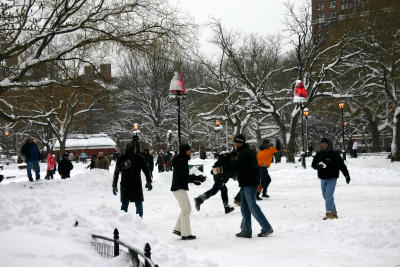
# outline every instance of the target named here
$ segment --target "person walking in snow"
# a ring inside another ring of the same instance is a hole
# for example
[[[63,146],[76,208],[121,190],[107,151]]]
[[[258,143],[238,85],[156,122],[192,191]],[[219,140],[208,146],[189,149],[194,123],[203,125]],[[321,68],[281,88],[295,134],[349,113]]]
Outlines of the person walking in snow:
[[[332,219],[337,219],[338,217],[336,208],[334,200],[334,193],[337,182],[339,175],[339,170],[342,172],[346,179],[347,184],[349,184],[351,179],[347,168],[342,157],[340,156],[339,152],[333,150],[329,140],[326,138],[321,139],[321,149],[315,156],[312,163],[312,167],[318,171],[318,177],[321,181],[321,188],[323,197],[325,201],[326,213],[325,217],[323,217],[323,220]]]
[[[192,235],[191,228],[190,220],[191,206],[188,196],[187,191],[189,190],[188,185],[190,183],[194,183],[195,185],[199,185],[205,181],[206,177],[202,176],[198,176],[193,174],[189,174],[189,167],[188,162],[191,157],[191,147],[187,144],[182,144],[180,147],[179,154],[175,156],[172,162],[173,166],[173,176],[171,190],[173,194],[177,200],[181,210],[181,212],[177,220],[173,233],[181,237],[182,240],[191,240],[196,239],[196,236]]]
[[[272,227],[256,202],[257,188],[259,184],[258,167],[257,157],[254,151],[252,151],[247,143],[244,135],[240,134],[234,137],[234,144],[238,153],[238,160],[233,164],[222,168],[216,171],[221,172],[234,170],[237,171],[237,177],[241,191],[241,203],[240,201],[242,217],[241,230],[236,236],[242,238],[252,238],[251,214],[256,219],[262,228],[261,233],[258,234],[258,237],[266,237],[273,233]]]
[[[164,171],[163,168],[163,154],[161,149],[160,151],[157,158],[156,165],[157,167],[158,165],[158,169],[159,173],[163,172]]]
[[[99,152],[99,155],[95,162],[95,168],[98,169],[102,169],[109,170],[110,162],[110,160],[106,157],[105,157],[103,152]]]
[[[146,179],[146,183],[145,187],[150,191],[152,190],[152,180],[148,168],[145,163],[143,156],[140,153],[140,146],[138,141],[133,141],[128,143],[124,154],[117,159],[117,160],[112,183],[113,194],[117,196],[118,190],[117,186],[119,178],[119,174],[121,173],[120,190],[121,210],[128,212],[129,203],[134,201],[136,208],[136,214],[143,218],[143,203],[144,199],[143,192],[141,174],[141,170],[145,175]]]
[[[271,197],[267,194],[268,188],[271,182],[271,178],[268,172],[268,168],[269,168],[273,159],[274,154],[278,152],[278,151],[275,147],[271,146],[270,141],[267,139],[263,140],[263,141],[257,154],[257,158],[258,164],[259,175],[261,179],[261,190],[258,194],[258,195],[262,192],[262,197],[267,198]]]
[[[55,170],[56,172],[56,167],[57,163],[55,159],[51,153],[49,153],[47,157],[47,173],[45,179],[49,180],[54,178]]]
[[[153,177],[154,163],[154,159],[152,155],[151,155],[149,150],[147,149],[145,149],[143,153],[144,158],[145,162],[146,165],[149,170],[150,176]]]
[[[211,174],[213,174],[214,184],[212,188],[206,192],[195,198],[195,207],[198,212],[203,202],[216,194],[220,191],[221,193],[221,197],[225,212],[226,215],[234,210],[234,208],[230,206],[229,207],[228,190],[226,184],[230,178],[234,178],[237,176],[236,172],[228,172],[218,173],[218,167],[222,168],[227,165],[233,164],[236,159],[238,155],[236,151],[221,154],[218,159],[215,163],[212,170]]]
[[[40,168],[39,161],[41,157],[41,154],[38,147],[35,143],[32,138],[29,138],[22,147],[21,149],[21,153],[25,158],[27,166],[27,172],[28,178],[30,182],[33,182],[32,173],[32,169],[34,169],[36,177],[36,181],[40,179]]]
[[[62,179],[70,178],[70,173],[73,168],[73,165],[69,159],[69,156],[66,152],[63,156],[63,159],[59,162],[58,171]]]

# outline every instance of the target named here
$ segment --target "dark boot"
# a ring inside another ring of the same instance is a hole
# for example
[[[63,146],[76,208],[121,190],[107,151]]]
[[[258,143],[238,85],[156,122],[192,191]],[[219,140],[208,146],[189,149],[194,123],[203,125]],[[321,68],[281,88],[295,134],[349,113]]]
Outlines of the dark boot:
[[[259,201],[264,199],[262,198],[258,195],[257,194],[256,200],[260,200]]]
[[[192,240],[196,239],[196,236],[192,235],[188,236],[182,236],[182,238],[180,239],[185,240]]]
[[[181,232],[176,230],[173,230],[173,234],[180,236],[181,236]]]
[[[202,198],[200,197],[198,197],[194,199],[195,203],[195,207],[197,211],[200,211],[201,204],[204,202]]]
[[[225,209],[225,214],[228,214],[234,210],[234,207],[228,206],[226,206]]]
[[[259,237],[266,237],[272,234],[273,232],[272,228],[270,231],[264,232],[266,231],[261,231],[260,235],[259,233],[258,236]]]
[[[239,233],[238,234],[237,232],[236,237],[243,238],[252,238],[252,236],[241,232]]]

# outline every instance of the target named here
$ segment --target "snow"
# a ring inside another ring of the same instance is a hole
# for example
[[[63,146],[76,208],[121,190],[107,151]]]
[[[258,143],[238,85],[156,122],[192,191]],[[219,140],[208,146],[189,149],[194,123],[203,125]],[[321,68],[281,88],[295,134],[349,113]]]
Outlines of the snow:
[[[113,164],[109,171],[85,169],[83,164],[75,164],[71,179],[63,180],[59,179],[29,183],[21,170],[16,170],[16,164],[5,168],[3,174],[15,173],[17,178],[0,182],[0,252],[1,266],[13,267],[18,266],[126,266],[126,259],[119,257],[113,260],[103,259],[90,247],[90,234],[94,233],[111,237],[115,226],[119,229],[121,240],[135,247],[142,248],[147,241],[152,246],[152,259],[161,266],[189,267],[262,266],[395,266],[400,264],[400,215],[399,211],[400,195],[400,163],[392,163],[382,155],[349,159],[347,162],[352,179],[350,186],[346,184],[342,176],[339,180],[335,195],[339,220],[323,221],[324,207],[316,172],[310,168],[310,159],[306,159],[308,168],[304,170],[300,164],[273,164],[270,169],[272,180],[269,192],[272,198],[258,202],[274,229],[274,234],[267,238],[256,238],[260,228],[253,218],[253,239],[237,239],[234,234],[239,231],[241,216],[238,208],[231,214],[225,216],[219,194],[206,201],[198,212],[193,208],[191,219],[193,233],[199,237],[194,241],[182,241],[171,233],[179,212],[177,203],[170,190],[172,173],[154,174],[154,189],[150,192],[145,191],[144,214],[143,221],[134,215],[134,204],[127,215],[120,211],[119,197],[114,196],[111,191]],[[209,177],[203,186],[190,185],[190,200],[212,187],[210,171],[213,161],[195,159],[192,164],[205,163],[204,173]],[[230,203],[238,190],[237,182],[231,180],[228,184]],[[74,221],[79,221],[78,227],[73,227]]]
[[[78,135],[73,135],[69,136],[66,140],[66,149],[75,149],[82,148],[80,149],[91,148],[116,148],[116,143],[106,134],[90,134],[92,135],[76,134]],[[55,151],[60,149],[60,145],[58,141],[56,141],[54,147]]]

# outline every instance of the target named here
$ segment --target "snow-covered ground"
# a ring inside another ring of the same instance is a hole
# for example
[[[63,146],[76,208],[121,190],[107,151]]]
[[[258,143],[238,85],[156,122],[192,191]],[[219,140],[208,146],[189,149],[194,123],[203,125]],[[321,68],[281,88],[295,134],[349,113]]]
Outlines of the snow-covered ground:
[[[144,221],[136,217],[133,204],[128,214],[121,213],[119,198],[113,195],[111,189],[112,171],[88,170],[81,164],[75,165],[71,179],[65,180],[57,179],[50,181],[43,180],[33,183],[26,182],[25,170],[16,170],[15,166],[6,167],[2,174],[11,174],[18,177],[0,183],[0,267],[28,266],[33,267],[62,266],[127,266],[125,258],[110,260],[101,258],[90,246],[91,233],[111,236],[115,227],[119,228],[121,240],[136,247],[143,247],[146,242],[151,243],[153,260],[162,267],[239,266],[400,266],[400,163],[392,163],[383,156],[373,156],[347,160],[352,180],[349,186],[341,176],[335,194],[339,220],[323,221],[324,207],[316,172],[310,168],[304,170],[299,165],[285,164],[272,165],[270,172],[272,179],[270,190],[271,199],[258,202],[275,230],[273,235],[267,238],[254,237],[261,229],[253,219],[253,239],[239,239],[234,236],[239,230],[241,217],[239,208],[225,216],[219,194],[205,202],[199,212],[192,210],[192,229],[199,239],[192,241],[182,241],[171,233],[179,212],[177,203],[170,191],[171,173],[158,174],[155,170],[153,191],[145,192]],[[201,187],[191,185],[189,194],[191,199],[209,189],[212,184],[212,178],[209,174],[212,162],[206,159],[204,171],[209,178]],[[231,203],[238,190],[236,181],[229,181],[228,186]],[[74,227],[75,220],[79,222],[78,227]]]

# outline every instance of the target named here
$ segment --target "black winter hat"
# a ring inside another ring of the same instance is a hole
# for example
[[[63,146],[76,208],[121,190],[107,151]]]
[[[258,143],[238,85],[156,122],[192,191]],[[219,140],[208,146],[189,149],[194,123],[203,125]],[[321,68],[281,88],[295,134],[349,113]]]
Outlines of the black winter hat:
[[[191,149],[190,145],[186,144],[182,144],[180,147],[179,152],[180,155],[186,155],[186,151],[191,150]]]
[[[325,143],[329,144],[329,140],[326,138],[322,138],[321,141],[321,143]]]
[[[234,141],[235,143],[239,143],[244,144],[246,141],[246,139],[244,135],[240,134],[238,135],[236,135]]]

